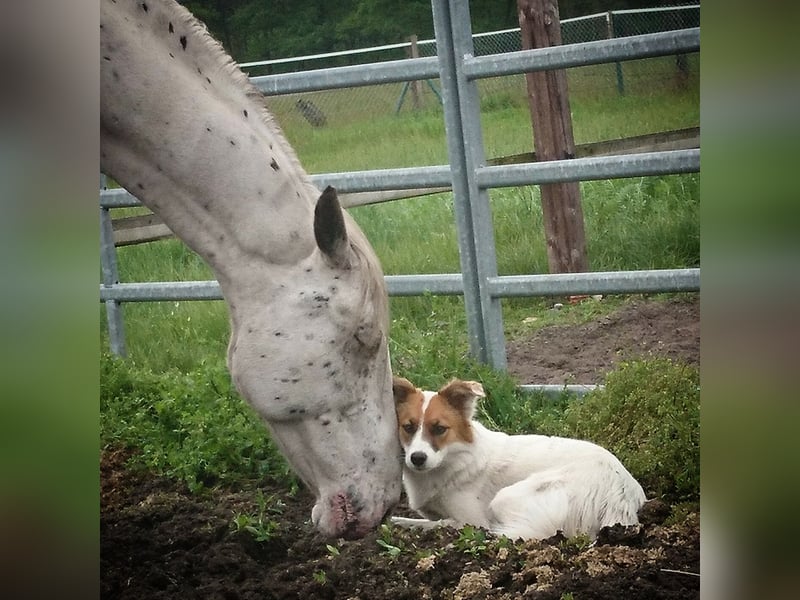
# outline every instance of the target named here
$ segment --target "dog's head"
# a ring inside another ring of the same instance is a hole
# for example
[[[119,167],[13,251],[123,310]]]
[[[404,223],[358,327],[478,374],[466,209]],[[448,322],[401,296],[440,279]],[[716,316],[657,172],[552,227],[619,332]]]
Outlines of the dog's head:
[[[454,379],[437,392],[425,391],[419,389],[406,379],[399,377],[393,377],[393,390],[398,420],[400,441],[405,452],[405,464],[408,469],[421,472],[434,469],[440,465],[451,448],[461,444],[471,444],[473,437],[471,422],[475,409],[477,398],[485,396],[483,388],[479,382]]]

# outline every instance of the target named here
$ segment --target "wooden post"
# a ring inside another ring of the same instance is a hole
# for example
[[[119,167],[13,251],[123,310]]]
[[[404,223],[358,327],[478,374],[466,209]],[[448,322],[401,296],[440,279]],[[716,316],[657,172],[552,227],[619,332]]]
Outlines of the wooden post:
[[[537,160],[554,160],[574,158],[575,148],[565,70],[554,70],[526,73],[526,79]],[[551,273],[583,272],[588,270],[588,265],[580,186],[578,182],[540,185],[549,267]],[[517,0],[518,13],[523,49],[541,48],[562,44],[557,0]]]

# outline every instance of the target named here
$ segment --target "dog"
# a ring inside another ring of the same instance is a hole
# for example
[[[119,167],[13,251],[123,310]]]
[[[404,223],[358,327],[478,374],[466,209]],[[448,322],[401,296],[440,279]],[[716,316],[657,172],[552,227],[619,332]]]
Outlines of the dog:
[[[420,390],[406,379],[394,376],[393,387],[401,444],[404,451],[403,483],[410,507],[424,519],[393,517],[392,521],[399,526],[429,528],[443,526],[459,527],[469,524],[512,539],[547,539],[559,532],[568,537],[583,534],[594,540],[603,526],[638,524],[638,512],[646,499],[642,487],[611,452],[588,441],[540,435],[512,435],[488,429],[473,418],[478,398],[486,397],[480,382],[454,379],[437,392]]]

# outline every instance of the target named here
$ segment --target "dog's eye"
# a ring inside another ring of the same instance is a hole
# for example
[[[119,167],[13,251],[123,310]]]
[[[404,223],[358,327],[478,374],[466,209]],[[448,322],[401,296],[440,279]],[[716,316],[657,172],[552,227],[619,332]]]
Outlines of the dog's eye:
[[[431,431],[432,435],[436,436],[440,436],[444,434],[448,429],[449,428],[440,424],[436,424],[431,427]]]
[[[404,431],[408,434],[413,434],[416,430],[416,426],[414,423],[410,422],[406,423],[402,426]]]

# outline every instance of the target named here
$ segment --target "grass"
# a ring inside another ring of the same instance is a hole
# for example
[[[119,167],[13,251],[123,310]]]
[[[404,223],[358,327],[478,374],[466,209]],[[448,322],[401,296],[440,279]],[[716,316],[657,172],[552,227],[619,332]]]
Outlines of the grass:
[[[230,326],[223,302],[161,302],[123,305],[129,359],[123,362],[106,354],[101,359],[101,416],[103,444],[137,448],[132,461],[180,479],[196,490],[267,477],[297,485],[254,413],[237,397],[223,363]],[[506,431],[555,433],[592,439],[613,449],[653,493],[678,500],[696,499],[698,474],[696,446],[698,398],[697,372],[684,366],[649,361],[627,365],[611,375],[606,390],[579,401],[519,393],[511,377],[475,363],[469,357],[462,297],[391,298],[392,324],[390,346],[394,371],[431,390],[452,376],[481,380],[489,394],[481,409],[484,420]],[[582,193],[590,265],[593,271],[690,267],[699,265],[699,175],[684,175],[582,183]],[[329,127],[313,129],[290,108],[294,100],[275,98],[269,101],[302,161],[311,173],[447,163],[441,110],[434,101],[418,113],[392,114],[398,88],[376,86],[384,104],[380,114],[362,99],[363,88],[314,98],[329,113]],[[698,85],[676,90],[669,81],[659,86],[638,84],[636,64],[626,68],[626,97],[618,96],[612,84],[592,93],[589,85],[597,70],[570,79],[575,136],[578,143],[698,125],[699,117]],[[460,272],[451,194],[446,193],[351,210],[375,248],[387,274]],[[548,272],[538,188],[493,189],[490,194],[500,274],[516,274]],[[489,79],[481,85],[497,88],[483,99],[482,125],[487,157],[530,151],[532,144],[523,83],[508,87]],[[210,269],[179,241],[166,241],[117,249],[121,281],[210,280]],[[502,301],[506,333],[511,339],[550,324],[580,323],[622,304],[621,297],[550,310],[553,299],[506,299]],[[269,528],[268,514],[242,515],[242,527]],[[108,348],[105,313],[101,304],[101,347]],[[355,107],[361,109],[359,119],[347,112]]]

